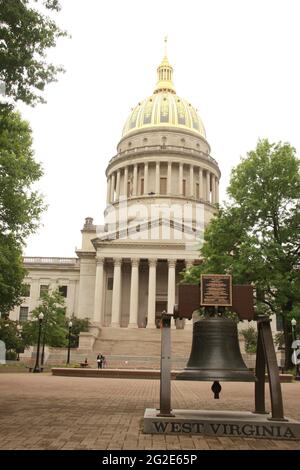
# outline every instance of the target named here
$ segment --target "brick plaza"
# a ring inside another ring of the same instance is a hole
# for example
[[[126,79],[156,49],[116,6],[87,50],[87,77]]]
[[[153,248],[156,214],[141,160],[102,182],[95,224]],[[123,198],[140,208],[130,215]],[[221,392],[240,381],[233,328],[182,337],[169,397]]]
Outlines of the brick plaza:
[[[276,450],[281,449],[300,449],[300,441],[291,441],[234,437],[219,437],[156,435],[144,435],[142,429],[142,420],[145,408],[159,407],[159,380],[59,377],[55,377],[50,374],[0,373],[0,449],[23,449],[58,450],[71,449],[128,450],[132,449],[151,450],[176,450],[215,449],[222,450],[243,449],[247,450],[256,449]],[[172,381],[172,404],[174,408],[199,409],[223,409],[251,411],[253,407],[253,384],[245,383],[224,383],[220,401],[213,399],[209,382],[190,382]],[[286,416],[300,420],[300,382],[282,384]]]

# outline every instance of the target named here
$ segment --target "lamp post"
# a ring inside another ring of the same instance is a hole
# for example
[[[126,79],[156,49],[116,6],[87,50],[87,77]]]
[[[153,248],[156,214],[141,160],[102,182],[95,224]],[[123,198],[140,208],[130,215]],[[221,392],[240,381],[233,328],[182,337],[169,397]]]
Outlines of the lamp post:
[[[69,329],[68,342],[68,349],[67,360],[67,364],[70,364],[70,351],[71,335],[72,321],[70,321],[68,325]]]
[[[42,324],[44,316],[45,315],[41,312],[38,317],[39,324],[38,339],[37,348],[36,361],[35,366],[33,370],[34,373],[40,372],[39,361],[40,346],[41,332]]]
[[[298,348],[293,349],[293,355],[295,358],[295,363],[296,371],[295,380],[299,380],[300,382],[300,372],[299,363],[297,363],[297,359],[296,350]],[[297,342],[296,328],[297,322],[295,318],[294,317],[291,321],[292,329],[292,334],[293,344],[296,340]]]

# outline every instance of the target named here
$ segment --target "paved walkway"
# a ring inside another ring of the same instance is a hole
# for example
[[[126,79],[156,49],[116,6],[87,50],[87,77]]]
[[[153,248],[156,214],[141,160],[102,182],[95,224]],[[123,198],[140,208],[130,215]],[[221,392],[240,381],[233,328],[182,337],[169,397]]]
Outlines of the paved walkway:
[[[0,374],[0,449],[143,449],[148,450],[181,449],[185,450],[204,449],[300,449],[300,442],[277,441],[266,439],[217,437],[144,435],[142,431],[142,418],[146,407],[157,407],[159,395],[159,380],[145,380],[53,377],[49,374],[4,374]],[[179,382],[173,381],[172,387],[173,408],[249,410],[253,409],[253,384],[241,383],[223,383],[221,400],[213,400],[210,388],[211,384],[203,382]],[[300,420],[300,382],[282,385],[286,415]]]

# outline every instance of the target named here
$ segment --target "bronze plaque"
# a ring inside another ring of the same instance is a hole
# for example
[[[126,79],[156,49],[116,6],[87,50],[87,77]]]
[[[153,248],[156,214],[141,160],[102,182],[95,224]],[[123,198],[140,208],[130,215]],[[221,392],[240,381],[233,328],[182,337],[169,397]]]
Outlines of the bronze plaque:
[[[201,306],[232,306],[232,275],[221,275],[209,274],[211,275],[201,274]]]

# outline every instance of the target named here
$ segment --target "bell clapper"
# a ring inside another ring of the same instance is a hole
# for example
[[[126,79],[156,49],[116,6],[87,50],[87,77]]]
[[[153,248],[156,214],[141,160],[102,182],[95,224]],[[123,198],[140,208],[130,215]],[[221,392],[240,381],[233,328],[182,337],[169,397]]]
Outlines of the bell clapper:
[[[220,385],[219,381],[214,381],[212,386],[211,389],[214,394],[214,399],[219,399],[219,395],[222,389],[221,385]]]

